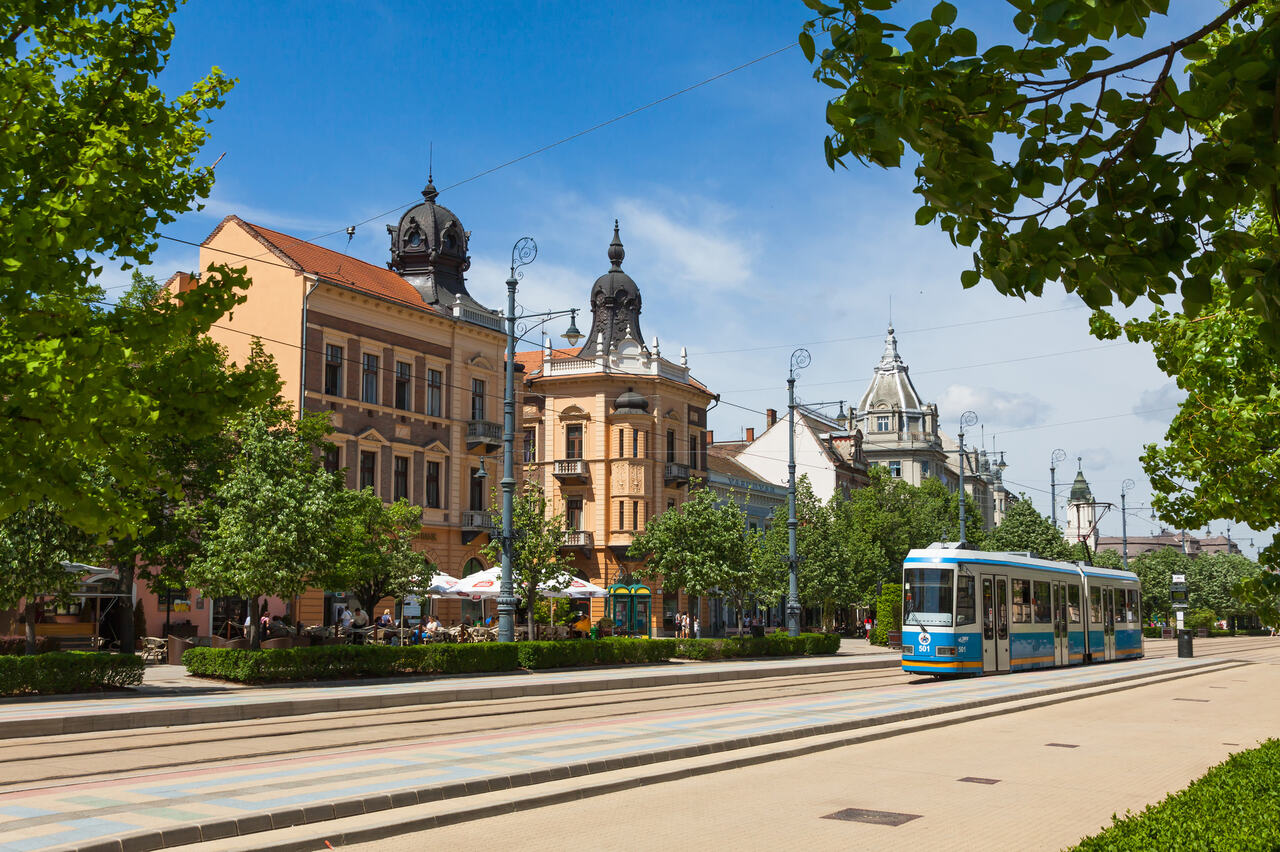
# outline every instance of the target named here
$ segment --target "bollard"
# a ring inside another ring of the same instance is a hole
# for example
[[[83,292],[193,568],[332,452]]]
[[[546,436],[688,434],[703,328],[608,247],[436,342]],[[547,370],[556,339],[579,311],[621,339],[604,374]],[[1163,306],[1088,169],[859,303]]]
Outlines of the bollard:
[[[1178,637],[1178,658],[1189,658],[1193,657],[1193,639],[1191,630],[1179,630]]]

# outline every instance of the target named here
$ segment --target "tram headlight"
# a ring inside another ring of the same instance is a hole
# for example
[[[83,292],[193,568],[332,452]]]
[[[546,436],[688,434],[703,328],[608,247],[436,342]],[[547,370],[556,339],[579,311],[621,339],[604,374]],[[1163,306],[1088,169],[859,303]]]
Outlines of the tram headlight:
[[[956,647],[952,646],[940,646],[935,649],[938,656],[955,656],[956,652]]]

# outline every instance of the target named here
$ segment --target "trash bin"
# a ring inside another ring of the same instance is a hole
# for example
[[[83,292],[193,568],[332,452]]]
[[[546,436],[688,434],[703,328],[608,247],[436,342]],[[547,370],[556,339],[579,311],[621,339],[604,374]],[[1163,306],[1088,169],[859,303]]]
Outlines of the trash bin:
[[[597,639],[599,636],[599,629],[598,625],[594,625],[590,627],[589,634],[590,639]]]
[[[1178,658],[1189,658],[1193,657],[1193,639],[1191,631],[1186,629],[1179,631],[1178,638]]]

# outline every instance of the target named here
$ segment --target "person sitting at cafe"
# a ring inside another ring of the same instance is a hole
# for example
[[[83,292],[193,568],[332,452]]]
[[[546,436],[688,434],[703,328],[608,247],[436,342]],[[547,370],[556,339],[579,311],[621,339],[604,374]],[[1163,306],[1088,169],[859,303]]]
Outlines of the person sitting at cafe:
[[[588,614],[582,613],[576,621],[572,623],[571,628],[574,632],[584,635],[588,634],[592,626],[592,622]]]
[[[393,620],[389,609],[384,609],[384,612],[376,620],[377,626],[384,628],[391,627],[393,624]]]
[[[432,614],[426,623],[424,629],[427,636],[433,638],[439,634],[442,629],[442,626],[440,622],[434,614]]]

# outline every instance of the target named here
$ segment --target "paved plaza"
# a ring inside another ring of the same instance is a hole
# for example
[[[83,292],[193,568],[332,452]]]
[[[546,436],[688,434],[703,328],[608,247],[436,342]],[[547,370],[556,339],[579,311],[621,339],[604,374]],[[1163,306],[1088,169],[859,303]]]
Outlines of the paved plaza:
[[[519,714],[487,731],[482,721],[461,735],[449,735],[447,722],[418,738],[343,744],[339,738],[322,748],[236,759],[233,752],[217,759],[75,777],[50,775],[43,783],[0,785],[0,849],[137,849],[205,842],[207,848],[323,848],[320,836],[356,840],[403,818],[411,829],[415,808],[434,809],[430,825],[476,816],[494,796],[547,802],[606,793],[628,773],[649,774],[645,784],[697,775],[715,778],[765,770],[756,763],[820,748],[827,753],[859,737],[869,740],[897,733],[889,742],[903,748],[900,726],[916,723],[926,728],[963,713],[974,719],[1029,706],[1029,702],[1069,701],[1065,708],[1090,706],[1098,699],[1070,700],[1120,690],[1117,699],[1195,672],[1222,674],[1260,667],[1230,654],[1183,660],[1168,655],[1130,663],[962,681],[934,682],[883,669],[852,667],[876,661],[844,659],[845,672],[823,673],[818,660],[688,665],[663,670],[699,673],[710,687],[735,690],[710,703],[689,705],[682,697],[698,683],[635,681],[662,667],[453,679],[433,683],[486,682],[491,689],[507,689],[514,680],[548,695],[573,683],[616,679],[613,690],[601,686],[599,718],[579,714],[566,721],[520,724]],[[202,706],[254,708],[288,690],[273,689],[135,697],[145,707],[187,714]],[[430,683],[328,687],[330,714],[312,724],[326,723],[331,737],[344,731],[341,706],[352,689],[397,696]],[[92,715],[95,701],[4,704],[8,723],[31,722],[50,705]],[[790,676],[807,690],[774,689],[753,665],[771,666],[782,679],[785,663],[809,663],[809,673]],[[668,702],[624,708],[610,717],[607,708],[647,689]],[[155,728],[155,738],[221,731],[217,724],[196,729]],[[75,743],[112,734],[72,736],[62,767],[74,760]],[[737,772],[715,774],[727,760],[739,763]],[[27,753],[60,740],[36,738]],[[199,740],[192,741],[187,754],[200,755]],[[824,678],[863,678],[829,685]],[[96,704],[114,707],[123,699],[107,699]],[[346,826],[350,820],[365,820],[366,828]],[[382,710],[351,711],[375,718]],[[493,698],[494,712],[508,701]],[[749,683],[724,683],[747,675]],[[424,704],[445,708],[428,697]]]

